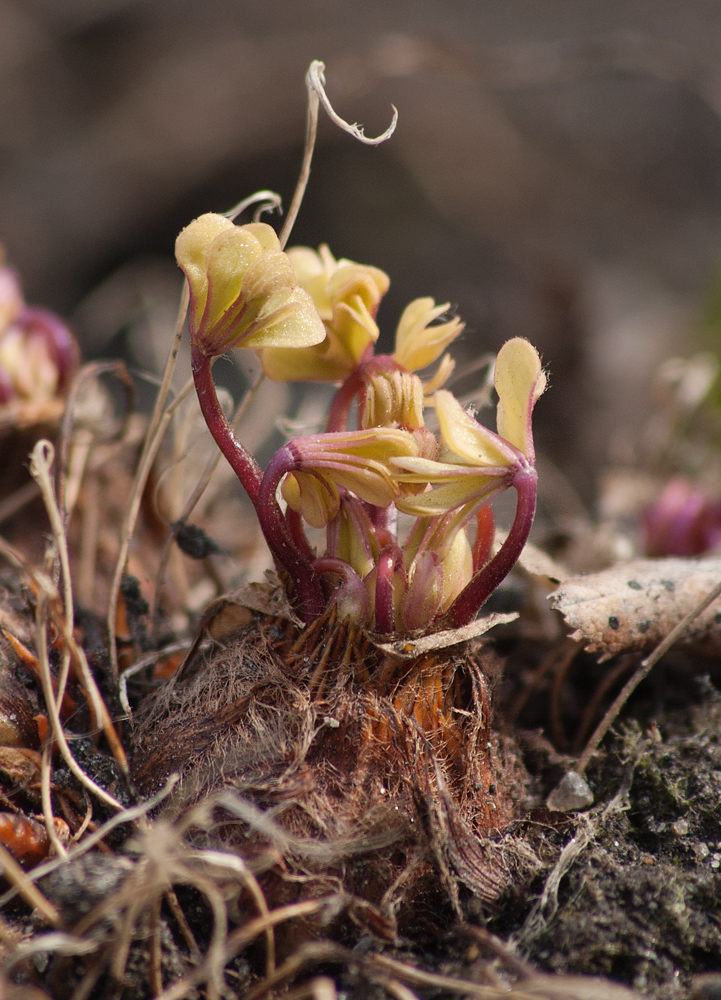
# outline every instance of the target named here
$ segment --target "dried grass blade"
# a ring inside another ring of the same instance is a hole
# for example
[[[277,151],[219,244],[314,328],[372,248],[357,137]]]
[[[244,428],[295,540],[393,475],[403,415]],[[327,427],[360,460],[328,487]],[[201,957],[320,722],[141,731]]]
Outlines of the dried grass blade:
[[[167,414],[166,401],[175,367],[189,300],[187,281],[183,288],[176,324],[173,341],[152,415],[149,424],[140,459],[129,497],[127,514],[121,530],[119,550],[112,582],[107,617],[107,624],[111,670],[116,681],[118,677],[118,660],[116,644],[116,614],[120,582],[124,572],[130,543],[148,476],[170,418]]]
[[[64,923],[57,909],[40,891],[33,883],[15,859],[1,842],[0,844],[0,867],[4,876],[13,883],[16,890],[29,905],[37,910],[48,923],[55,927],[60,927]]]

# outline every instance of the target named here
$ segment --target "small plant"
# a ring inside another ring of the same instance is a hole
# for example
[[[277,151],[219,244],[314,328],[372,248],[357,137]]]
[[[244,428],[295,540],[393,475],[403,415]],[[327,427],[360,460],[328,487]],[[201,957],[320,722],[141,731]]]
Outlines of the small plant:
[[[283,253],[273,228],[260,222],[238,227],[223,215],[203,214],[178,236],[175,255],[189,283],[192,366],[197,394],[206,423],[251,500],[279,571],[288,582],[299,614],[308,625],[333,606],[340,617],[384,634],[467,625],[515,564],[528,537],[535,511],[536,483],[531,415],[546,382],[537,352],[529,342],[517,337],[503,345],[496,362],[494,382],[498,397],[496,434],[475,420],[444,386],[455,364],[444,350],[464,329],[458,318],[442,319],[450,307],[424,297],[411,302],[400,317],[392,355],[373,353],[379,334],[375,316],[390,279],[376,268],[334,258],[325,245],[317,252],[301,246]],[[340,382],[330,407],[326,432],[294,438],[278,451],[264,472],[234,434],[218,400],[212,376],[213,359],[235,347],[257,350],[266,376],[277,381]],[[491,557],[494,524],[490,501],[512,486],[519,496],[513,526],[497,554]],[[326,530],[325,552],[315,553],[306,536],[304,525]],[[434,434],[425,425],[424,409],[434,408],[440,433]],[[403,538],[398,529],[399,513],[415,518]],[[437,370],[425,383],[418,374],[441,358]],[[475,518],[478,528],[472,545],[467,526]],[[357,428],[350,426],[355,407]]]
[[[64,404],[63,398],[78,368],[79,352],[74,336],[65,322],[49,310],[27,305],[24,300],[19,278],[15,270],[4,262],[4,254],[0,246],[0,421],[18,426],[23,426],[44,420],[59,418]]]

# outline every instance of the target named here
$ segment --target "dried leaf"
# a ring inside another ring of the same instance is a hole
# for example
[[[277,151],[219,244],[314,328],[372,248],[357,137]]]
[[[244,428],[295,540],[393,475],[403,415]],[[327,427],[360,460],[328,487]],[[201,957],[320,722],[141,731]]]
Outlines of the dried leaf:
[[[373,636],[369,635],[370,641],[379,649],[386,653],[401,659],[412,659],[434,650],[450,647],[483,635],[496,625],[510,623],[519,617],[517,613],[510,614],[494,614],[478,619],[463,627],[436,632],[413,639],[403,638],[389,642],[379,642]]]
[[[721,557],[699,559],[641,559],[621,564],[594,574],[569,578],[551,596],[553,607],[562,613],[568,625],[575,630],[571,636],[604,660],[624,651],[642,652],[653,648],[721,581]],[[721,607],[715,602],[690,625],[680,643],[721,646]]]
[[[269,579],[268,582],[247,584],[238,589],[219,598],[207,609],[201,624],[215,640],[220,640],[249,623],[250,617],[247,613],[248,609],[273,617],[278,617],[288,621],[299,627],[303,625],[290,606],[285,590],[279,582]]]

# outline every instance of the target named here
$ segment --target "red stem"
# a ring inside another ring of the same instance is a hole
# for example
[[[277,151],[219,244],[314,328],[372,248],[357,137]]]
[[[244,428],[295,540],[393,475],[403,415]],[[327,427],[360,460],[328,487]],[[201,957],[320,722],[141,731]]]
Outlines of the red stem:
[[[202,413],[210,432],[234,471],[255,507],[262,530],[271,551],[282,567],[286,569],[296,582],[300,604],[300,616],[308,623],[323,613],[325,603],[319,581],[315,578],[310,561],[295,545],[285,523],[275,495],[278,483],[284,472],[278,476],[274,475],[278,467],[276,461],[287,449],[281,449],[264,476],[255,460],[236,437],[219,403],[211,371],[211,360],[194,343],[191,348],[192,370],[198,398]]]
[[[488,503],[476,512],[477,528],[477,534],[473,549],[473,567],[474,573],[483,568],[490,556],[492,549],[495,531],[495,520],[492,506]]]
[[[211,434],[234,471],[256,509],[262,478],[262,471],[253,457],[236,437],[219,403],[211,370],[211,359],[192,343],[191,351],[192,372],[201,411]]]
[[[260,487],[256,509],[263,534],[274,556],[285,568],[296,583],[300,604],[299,615],[308,624],[323,612],[326,604],[320,582],[313,569],[312,563],[294,541],[276,498],[276,493],[281,480],[285,474],[297,470],[297,461],[290,443],[278,451],[267,468]],[[306,540],[302,549],[309,548]]]
[[[518,470],[512,483],[517,493],[517,503],[514,521],[507,537],[498,553],[483,567],[477,572],[469,583],[457,597],[447,612],[446,619],[451,626],[458,627],[468,624],[474,619],[480,609],[514,566],[520,555],[529,536],[535,512],[536,500],[537,472],[533,466],[527,465]]]

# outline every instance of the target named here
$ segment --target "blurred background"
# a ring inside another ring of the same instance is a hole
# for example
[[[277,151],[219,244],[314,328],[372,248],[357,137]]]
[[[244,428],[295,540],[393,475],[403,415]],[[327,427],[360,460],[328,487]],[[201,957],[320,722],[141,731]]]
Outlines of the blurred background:
[[[596,472],[648,416],[650,382],[661,360],[717,347],[714,309],[721,258],[721,5],[711,0],[325,0],[0,0],[0,241],[23,277],[27,298],[72,317],[88,358],[124,354],[138,366],[157,369],[170,335],[181,280],[173,259],[174,236],[192,217],[209,210],[224,211],[257,188],[274,188],[288,205],[300,163],[305,119],[304,73],[312,58],[326,62],[329,95],[340,114],[375,135],[387,127],[393,102],[400,112],[396,135],[379,148],[363,147],[322,118],[309,189],[291,243],[329,243],[335,254],[380,266],[392,276],[391,290],[378,315],[388,347],[403,305],[420,294],[451,302],[468,324],[459,352],[466,362],[519,334],[537,344],[551,373],[551,388],[538,407],[538,442],[548,468],[557,472],[556,502],[573,507],[593,501]]]

